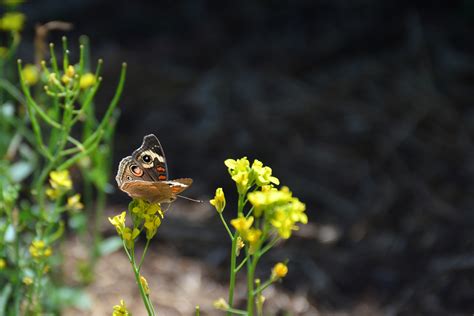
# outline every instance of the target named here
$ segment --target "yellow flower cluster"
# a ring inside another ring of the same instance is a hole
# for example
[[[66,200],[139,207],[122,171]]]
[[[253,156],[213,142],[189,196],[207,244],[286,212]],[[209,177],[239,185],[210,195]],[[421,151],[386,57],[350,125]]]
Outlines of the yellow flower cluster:
[[[249,246],[249,254],[253,254],[260,242],[260,238],[262,235],[262,231],[259,229],[251,227],[254,221],[254,217],[250,216],[247,218],[240,216],[238,218],[231,220],[231,224],[239,233],[243,240],[247,242]]]
[[[75,74],[76,74],[74,66],[70,65],[69,65],[66,70],[62,77],[61,76],[61,81],[66,85],[70,83],[74,78]]]
[[[124,301],[122,300],[120,300],[120,304],[113,307],[113,311],[112,316],[130,316],[131,314],[127,309],[127,308]]]
[[[154,203],[150,203],[143,200],[135,199],[130,203],[129,208],[134,216],[138,219],[144,221],[143,225],[146,231],[146,238],[151,239],[155,236],[158,228],[161,224],[161,221],[164,215],[163,214],[160,204]]]
[[[3,270],[6,266],[7,264],[5,259],[1,258],[0,259],[0,270]]]
[[[0,29],[1,31],[5,31],[18,32],[22,30],[26,17],[25,15],[19,12],[6,12],[0,19]]]
[[[78,88],[84,90],[96,85],[98,80],[94,73],[85,73],[83,74],[79,73],[74,65],[69,65],[66,69],[62,74],[58,74],[54,72],[49,73],[46,67],[46,61],[41,62],[43,68],[48,75],[47,80],[48,85],[44,87],[46,91],[49,95],[58,96],[64,96],[65,89],[74,90]],[[22,72],[22,77],[27,83],[27,77]]]
[[[46,245],[46,243],[42,240],[34,240],[31,244],[29,248],[29,251],[32,257],[37,260],[42,260],[40,259],[46,258],[52,255],[52,251],[51,247]]]
[[[49,180],[51,187],[46,190],[46,194],[52,199],[56,199],[63,194],[68,191],[72,188],[72,182],[68,169],[63,171],[52,171],[50,174],[50,180]]]
[[[67,198],[67,208],[72,211],[78,211],[84,208],[84,206],[82,202],[81,201],[81,196],[80,194],[76,194]]]
[[[213,302],[213,307],[219,310],[226,311],[229,309],[229,305],[224,298],[219,298],[219,299]]]
[[[295,224],[299,222],[305,224],[309,221],[305,213],[306,207],[298,198],[292,196],[292,192],[286,187],[282,187],[280,190],[272,189],[268,189],[264,191],[255,191],[248,194],[248,199],[254,208],[254,214],[257,218],[265,214],[265,220],[270,222],[273,227],[277,230],[281,238],[288,239],[291,235],[292,231],[299,229]]]
[[[254,184],[260,187],[266,185],[274,184],[278,185],[279,181],[276,177],[272,176],[272,169],[267,166],[263,166],[263,163],[260,161],[255,159],[251,166],[249,161],[246,156],[242,158],[236,160],[232,159],[228,159],[224,162],[228,169],[233,181],[236,182],[239,194],[245,194]]]
[[[125,211],[120,214],[115,216],[112,218],[108,218],[112,225],[114,225],[116,229],[118,234],[124,241],[127,247],[127,248],[131,249],[134,245],[134,241],[138,236],[141,232],[136,228],[132,229],[128,227],[126,227],[126,213]]]

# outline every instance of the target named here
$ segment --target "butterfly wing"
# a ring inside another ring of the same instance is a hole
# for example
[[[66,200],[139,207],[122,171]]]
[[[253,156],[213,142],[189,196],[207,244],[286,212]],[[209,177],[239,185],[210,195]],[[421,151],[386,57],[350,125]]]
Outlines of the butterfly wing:
[[[168,175],[166,161],[161,145],[155,135],[151,134],[144,137],[141,147],[134,151],[131,156],[127,156],[120,162],[116,178],[117,183],[120,189],[131,197],[146,200],[152,203],[170,203],[176,199],[178,194],[187,189],[192,183],[192,179],[188,178],[182,178],[174,180],[168,180]]]
[[[171,186],[164,182],[154,182],[138,180],[134,180],[123,183],[120,189],[128,194],[130,197],[145,200],[151,203],[168,203],[172,202],[175,198],[173,194]]]
[[[154,181],[164,181],[168,180],[168,170],[164,153],[161,145],[158,139],[155,135],[151,134],[145,136],[143,140],[142,145],[136,150],[132,154],[133,159],[137,162],[144,172]]]
[[[122,184],[128,181],[137,180],[154,181],[139,165],[131,156],[127,156],[121,160],[116,177],[117,186],[121,187]]]
[[[180,193],[187,189],[192,183],[192,179],[188,178],[178,179],[169,181],[155,182],[138,180],[134,180],[125,182],[121,185],[120,189],[128,194],[132,198],[144,199],[151,203],[170,203],[174,201]]]

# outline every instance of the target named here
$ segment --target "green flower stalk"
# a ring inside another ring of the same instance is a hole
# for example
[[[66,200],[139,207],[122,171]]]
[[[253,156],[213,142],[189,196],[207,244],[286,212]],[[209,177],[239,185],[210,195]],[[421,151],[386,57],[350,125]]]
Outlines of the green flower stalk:
[[[160,204],[154,203],[150,203],[146,201],[138,199],[134,199],[129,203],[128,212],[126,211],[109,219],[110,223],[115,227],[118,235],[122,241],[124,250],[131,264],[142,299],[149,316],[155,315],[154,307],[150,299],[150,289],[144,276],[140,272],[145,257],[150,244],[151,239],[155,236],[164,216]],[[139,261],[137,261],[135,249],[135,243],[142,232],[145,232],[146,242],[143,252]],[[129,228],[126,223],[127,214],[132,219],[132,224]]]

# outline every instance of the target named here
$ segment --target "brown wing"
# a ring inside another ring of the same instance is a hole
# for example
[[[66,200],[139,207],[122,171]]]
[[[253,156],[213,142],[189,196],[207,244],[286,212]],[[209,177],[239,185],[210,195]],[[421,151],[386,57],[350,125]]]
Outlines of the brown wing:
[[[135,161],[153,181],[164,181],[168,180],[168,170],[164,153],[161,145],[158,139],[155,135],[152,134],[144,136],[142,145],[136,150],[132,153],[132,157]]]
[[[138,180],[131,180],[123,183],[120,187],[121,190],[127,193],[130,197],[145,200],[151,203],[169,203],[175,199],[172,188],[173,187],[165,182],[154,182]]]
[[[168,184],[170,186],[174,199],[179,194],[185,190],[190,187],[193,181],[191,178],[179,178],[181,179],[177,179],[168,181],[164,181],[164,183]]]
[[[134,160],[131,156],[127,156],[121,160],[116,177],[117,186],[121,187],[123,183],[130,181],[137,180],[150,181],[154,181],[149,175],[149,174],[144,171]]]

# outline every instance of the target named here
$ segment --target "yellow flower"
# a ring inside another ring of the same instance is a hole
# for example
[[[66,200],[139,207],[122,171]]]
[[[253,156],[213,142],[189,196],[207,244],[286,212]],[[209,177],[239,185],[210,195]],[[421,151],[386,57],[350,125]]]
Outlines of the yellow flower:
[[[68,170],[64,170],[62,171],[54,171],[50,172],[50,181],[49,179],[52,188],[64,192],[71,189],[72,187],[72,181]]]
[[[280,262],[276,264],[275,265],[272,270],[271,279],[275,281],[276,280],[283,278],[287,275],[288,271],[288,269],[287,265],[281,262]]]
[[[21,74],[22,77],[24,81],[27,85],[32,86],[36,84],[38,82],[39,78],[39,72],[38,68],[34,65],[30,64],[26,64],[24,68],[22,69]]]
[[[146,279],[141,275],[140,276],[140,282],[142,286],[142,288],[143,288],[146,295],[149,295],[150,293],[149,287]]]
[[[250,228],[247,232],[245,238],[246,240],[249,244],[249,253],[251,254],[255,253],[259,244],[261,235],[262,235],[262,231],[258,229]]]
[[[226,205],[226,201],[224,193],[222,187],[221,189],[220,187],[216,189],[216,191],[214,199],[210,200],[210,204],[214,206],[216,208],[217,212],[221,213],[224,209]]]
[[[249,182],[249,173],[247,172],[238,172],[238,173],[233,176],[232,175],[232,180],[237,183],[237,187],[239,194],[245,194],[245,193],[248,189],[250,187]]]
[[[113,311],[112,316],[130,316],[131,314],[127,309],[127,308],[123,300],[120,300],[120,305],[116,305],[113,307]]]
[[[242,216],[237,217],[239,218],[233,219],[231,220],[231,224],[244,238],[245,240],[245,237],[249,229],[252,225],[254,220],[253,216],[251,216],[247,219]]]
[[[75,71],[74,66],[70,65],[69,65],[66,71],[62,77],[61,79],[64,84],[67,84],[73,80],[75,73]]]
[[[83,209],[84,206],[82,202],[81,204],[81,196],[79,193],[67,198],[67,207],[72,211],[77,211]]]
[[[287,239],[290,237],[293,230],[297,230],[299,228],[295,225],[298,221],[305,225],[308,221],[307,216],[304,212],[306,207],[304,203],[302,203],[296,198],[292,202],[285,205],[275,207],[270,223],[277,229],[278,233],[282,238]]]
[[[283,187],[279,190],[254,191],[248,194],[248,199],[254,208],[254,216],[259,217],[265,214],[265,218],[277,231],[280,236],[285,239],[289,238],[293,230],[298,230],[296,223],[306,224],[308,220],[305,213],[306,207],[298,198],[292,196],[292,194],[287,187]]]
[[[54,189],[49,188],[47,189],[46,190],[46,194],[51,200],[55,200],[56,199],[60,196],[60,192],[59,191]]]
[[[6,265],[6,260],[2,258],[0,258],[0,270],[3,270],[5,268],[7,264]]]
[[[277,177],[272,176],[272,170],[271,168],[267,166],[263,166],[262,162],[256,159],[255,159],[252,165],[252,169],[254,173],[255,177],[256,184],[259,186],[267,185],[271,183],[276,184],[274,185],[279,185],[279,181]]]
[[[226,311],[229,307],[228,303],[226,302],[224,298],[220,298],[212,303],[215,309]]]
[[[250,163],[249,162],[247,158],[248,157],[243,157],[243,158],[235,160],[233,159],[228,159],[224,161],[224,164],[229,168],[229,172],[231,172],[231,174],[234,170],[238,172],[247,170],[248,171]]]
[[[17,12],[6,12],[0,20],[0,30],[7,31],[11,31],[16,32],[20,31],[23,27],[26,17],[24,14]]]
[[[26,285],[28,286],[32,284],[33,283],[33,279],[31,277],[25,276],[24,278],[23,276],[22,282]]]
[[[236,182],[239,194],[245,194],[251,185],[251,182],[249,176],[250,168],[250,164],[246,156],[238,160],[230,159],[225,160],[225,164],[228,168],[229,173],[231,176],[234,182]]]
[[[97,81],[95,75],[91,73],[87,73],[83,75],[82,75],[80,79],[80,88],[82,89],[86,89],[94,85],[95,85],[96,81]]]
[[[158,228],[161,224],[161,218],[158,216],[152,215],[148,215],[145,217],[145,221],[144,226],[146,230],[146,238],[148,239],[152,239],[156,234]]]
[[[50,257],[52,253],[52,249],[49,245],[48,247],[43,240],[34,240],[30,246],[29,251],[31,255],[34,259],[40,260],[44,258]]]
[[[237,237],[236,246],[236,255],[239,256],[240,252],[241,249],[245,247],[245,244],[242,239],[241,236],[239,236]]]
[[[117,215],[112,218],[109,217],[108,219],[112,225],[114,225],[119,235],[122,236],[123,230],[124,232],[126,217],[126,213],[125,211],[118,215]]]
[[[269,185],[264,185],[261,187],[261,191],[264,192],[273,191],[277,191],[277,189],[271,184],[267,184]]]
[[[160,204],[156,203],[151,203],[144,200],[138,199],[134,199],[129,204],[129,210],[139,218],[143,219],[144,218],[150,215],[153,215],[158,214],[162,219],[164,215],[161,209],[161,208]]]
[[[125,227],[122,232],[122,238],[125,242],[126,246],[130,249],[133,247],[135,239],[137,238],[140,233],[140,232],[137,228],[133,228],[133,231],[131,228]]]

